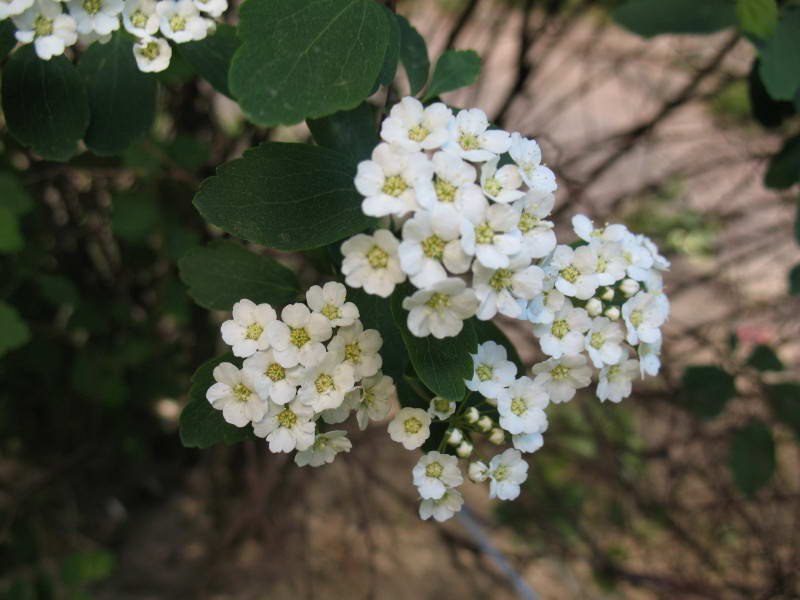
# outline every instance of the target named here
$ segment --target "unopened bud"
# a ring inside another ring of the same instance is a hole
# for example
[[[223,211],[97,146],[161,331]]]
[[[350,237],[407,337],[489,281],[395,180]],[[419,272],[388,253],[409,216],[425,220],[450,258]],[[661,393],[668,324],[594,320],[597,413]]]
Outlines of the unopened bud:
[[[447,443],[453,446],[459,445],[463,440],[463,434],[461,430],[456,428],[457,429],[452,429],[448,432],[447,437]]]
[[[479,420],[480,416],[479,412],[477,408],[473,406],[474,407],[470,407],[465,411],[464,416],[468,424],[473,424]]]
[[[498,427],[496,427],[491,430],[489,437],[489,441],[497,445],[502,444],[505,440],[505,434],[504,430]]]
[[[470,456],[473,451],[474,447],[472,443],[466,440],[465,440],[460,443],[456,449],[456,454],[462,458],[466,458]]]
[[[612,321],[617,321],[620,317],[620,311],[618,307],[612,306],[606,310],[604,314],[608,318]]]
[[[486,480],[488,476],[488,468],[486,464],[481,461],[474,461],[470,463],[468,470],[468,476],[471,481],[478,483],[482,482]]]
[[[598,316],[602,313],[603,309],[603,305],[600,299],[593,297],[587,301],[586,306],[586,310],[588,314],[592,317]]]
[[[488,415],[484,415],[477,421],[477,425],[480,430],[484,432],[489,432],[492,428],[494,424],[492,420]]]
[[[626,297],[630,297],[637,293],[641,287],[637,281],[627,278],[622,281],[620,285],[620,289]]]
[[[612,301],[614,297],[615,294],[613,288],[610,288],[606,287],[599,296],[602,300],[607,301]]]

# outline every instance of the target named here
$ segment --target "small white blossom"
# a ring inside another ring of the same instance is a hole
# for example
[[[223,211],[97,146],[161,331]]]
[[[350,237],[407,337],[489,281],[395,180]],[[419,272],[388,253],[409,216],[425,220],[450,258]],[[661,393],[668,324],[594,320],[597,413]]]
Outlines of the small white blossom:
[[[603,313],[606,317],[613,321],[618,321],[621,315],[619,308],[615,306],[611,306]]]
[[[136,42],[133,47],[133,51],[139,70],[143,72],[160,72],[168,69],[172,54],[172,49],[168,42],[162,38],[143,37]]]
[[[364,430],[370,421],[377,421],[385,419],[391,409],[391,399],[396,394],[395,386],[391,377],[379,373],[371,377],[364,378],[361,382],[361,389],[360,402],[357,409],[356,418],[360,429]]]
[[[514,165],[509,164],[498,168],[499,156],[488,161],[482,165],[481,170],[480,181],[482,189],[485,195],[496,202],[505,204],[513,202],[523,197],[526,193],[519,189],[522,183],[518,168]]]
[[[381,138],[388,143],[394,144],[408,152],[416,152],[422,150],[433,150],[439,148],[448,139],[448,123],[453,119],[452,110],[442,103],[434,103],[426,107],[414,97],[408,96],[392,107],[389,117],[383,121],[381,129]]]
[[[480,417],[480,414],[477,408],[473,406],[468,407],[464,413],[464,416],[467,423],[472,424],[476,424]]]
[[[533,453],[540,449],[543,446],[544,440],[542,433],[525,433],[525,434],[512,435],[512,442],[514,447],[524,453]]]
[[[487,341],[478,346],[477,353],[472,355],[474,367],[474,373],[472,379],[464,381],[469,390],[478,392],[486,398],[498,399],[507,393],[507,388],[512,384],[517,373],[517,368],[515,364],[507,359],[507,352],[505,348],[493,341]]]
[[[353,410],[355,410],[359,407],[361,400],[361,389],[356,387],[345,394],[344,399],[340,405],[334,408],[323,410],[319,415],[326,424],[337,424],[342,423],[347,420]]]
[[[223,362],[216,366],[212,372],[215,382],[206,392],[206,397],[213,407],[218,410],[222,410],[225,421],[238,427],[243,427],[251,422],[260,421],[267,411],[267,390],[263,383],[250,371],[238,369],[234,364]]]
[[[474,449],[474,445],[468,440],[464,440],[457,446],[456,450],[456,454],[461,458],[468,458],[472,453]]]
[[[656,245],[647,237],[640,234],[637,239],[645,250],[649,252],[653,260],[653,267],[658,270],[662,271],[666,271],[670,269],[670,262],[660,254]]]
[[[555,313],[553,322],[549,324],[535,324],[532,331],[539,339],[541,349],[546,354],[554,358],[559,358],[564,355],[575,355],[581,353],[584,348],[584,335],[591,326],[591,321],[586,310],[578,307],[574,307],[567,301],[559,311]]]
[[[313,420],[314,412],[312,408],[301,403],[296,399],[284,407],[270,402],[268,412],[261,421],[253,423],[253,429],[256,436],[265,438],[269,444],[269,450],[274,453],[285,452],[290,452],[295,449],[302,451],[308,449],[315,441],[315,424]]]
[[[341,269],[346,278],[347,285],[354,288],[364,288],[366,293],[387,298],[392,294],[396,285],[404,281],[406,276],[401,267],[398,255],[399,242],[389,230],[382,229],[375,232],[372,236],[364,234],[358,234],[345,241],[340,248],[344,258]]]
[[[458,155],[462,158],[474,162],[484,162],[492,159],[496,156],[508,151],[511,143],[508,132],[501,130],[488,130],[489,124],[485,113],[479,109],[460,110],[455,119],[450,121],[448,127],[449,138],[443,147],[444,150]]]
[[[205,13],[212,17],[218,18],[227,10],[228,6],[227,0],[193,0],[196,7],[200,12]]]
[[[590,243],[590,247],[594,250],[597,257],[596,268],[596,280],[599,285],[609,286],[624,278],[626,273],[626,263],[623,253],[623,248],[621,244],[617,242],[604,241],[595,239]]]
[[[333,327],[344,327],[352,325],[359,317],[359,310],[353,302],[345,302],[346,296],[346,287],[338,282],[331,281],[326,283],[323,287],[316,285],[310,287],[306,293],[306,300],[310,309],[325,316]]]
[[[409,312],[407,325],[412,334],[418,337],[425,337],[431,334],[438,339],[455,336],[459,334],[463,328],[463,321],[473,316],[478,308],[478,301],[473,290],[467,287],[462,279],[449,278],[432,286],[428,289],[415,292],[412,296],[403,299],[402,307]]]
[[[595,292],[598,286],[596,274],[597,256],[594,250],[589,246],[581,246],[574,250],[567,245],[558,245],[548,262],[547,268],[556,279],[555,287],[565,295],[583,300],[589,299]]]
[[[418,181],[416,188],[417,201],[421,207],[430,210],[442,206],[454,207],[462,216],[482,211],[486,202],[480,187],[475,182],[476,172],[474,167],[462,160],[458,155],[441,151],[435,153],[432,158],[434,177]]]
[[[391,439],[396,442],[400,443],[408,450],[413,450],[419,447],[427,440],[430,435],[430,428],[431,418],[423,409],[406,407],[401,409],[394,419],[389,423],[388,430]]]
[[[0,2],[0,20],[5,20],[6,18],[16,16],[21,14],[33,6],[35,0],[5,0]]]
[[[541,258],[547,256],[555,249],[557,242],[553,229],[555,224],[545,218],[551,214],[555,199],[552,194],[541,195],[534,192],[529,192],[524,197],[514,202],[513,206],[519,213],[519,220],[517,226],[522,235],[522,252],[533,258]]]
[[[244,360],[243,369],[254,372],[266,391],[266,394],[273,403],[283,406],[295,398],[297,386],[302,383],[306,375],[306,369],[299,365],[288,368],[283,367],[276,358],[272,349],[258,352]]]
[[[159,17],[156,12],[156,0],[126,0],[124,6],[122,16],[123,27],[130,33],[139,38],[151,37],[159,30]]]
[[[232,311],[232,319],[224,322],[221,326],[221,333],[224,342],[232,347],[233,354],[238,357],[249,357],[257,351],[267,350],[270,346],[267,334],[267,326],[278,318],[274,309],[267,302],[257,305],[249,299],[242,299],[234,304]]]
[[[601,368],[605,365],[617,364],[624,354],[622,344],[624,336],[621,326],[605,317],[595,317],[590,328],[585,337],[585,346],[591,360],[596,368]]]
[[[654,264],[654,259],[652,254],[643,244],[641,239],[628,231],[622,241],[622,254],[625,261],[628,276],[638,281],[646,281],[649,277]]]
[[[124,7],[123,0],[68,0],[67,5],[69,11],[75,20],[78,33],[84,34],[95,33],[101,36],[105,36],[120,28],[120,15]]]
[[[512,206],[501,204],[493,204],[484,211],[466,217],[461,223],[461,244],[467,255],[475,256],[485,267],[495,269],[508,267],[510,261],[509,257],[519,252],[522,245],[520,232],[516,229],[519,219],[519,214]]]
[[[64,53],[65,48],[76,43],[77,39],[76,23],[73,17],[62,13],[61,5],[51,0],[36,0],[34,4],[17,16],[11,18],[17,29],[15,36],[18,41],[25,44],[33,43],[37,56],[43,60],[47,60]]]
[[[514,500],[520,495],[520,485],[526,481],[528,472],[528,464],[517,449],[508,449],[492,458],[489,465],[490,489],[490,498],[497,498],[501,500]]]
[[[442,522],[451,518],[456,512],[460,511],[464,502],[462,494],[458,490],[452,489],[448,489],[442,497],[438,499],[423,499],[419,508],[420,519],[427,520],[432,517],[438,522]]]
[[[463,477],[458,465],[457,457],[435,451],[431,451],[422,456],[412,470],[413,482],[418,489],[420,496],[425,499],[439,499],[444,495],[447,489],[459,486],[463,483]]]
[[[588,300],[585,307],[589,316],[594,317],[600,315],[603,311],[603,305],[601,300],[597,297],[593,297]]]
[[[509,154],[519,168],[520,174],[527,185],[534,191],[545,194],[555,192],[556,186],[555,176],[551,170],[541,164],[542,153],[535,140],[526,139],[515,131],[510,138]]]
[[[641,377],[644,378],[645,374],[655,376],[659,373],[661,365],[660,357],[661,347],[661,340],[651,344],[641,342],[638,346],[638,356],[640,364]]]
[[[488,467],[483,461],[474,461],[469,464],[468,471],[468,476],[471,481],[478,483],[485,481],[488,477]]]
[[[605,367],[600,371],[599,380],[597,388],[597,396],[602,401],[609,400],[613,402],[618,403],[631,394],[633,379],[639,377],[640,373],[639,361],[634,359],[627,359],[627,358],[616,364],[610,365]]]
[[[341,353],[334,351],[328,351],[320,361],[306,372],[305,381],[298,392],[297,397],[300,402],[311,407],[316,412],[337,408],[344,400],[345,395],[353,389],[355,382],[352,365],[341,362]]]
[[[660,328],[666,320],[668,313],[668,306],[658,296],[645,292],[639,292],[622,305],[622,314],[627,330],[627,341],[633,345],[643,342],[652,344],[661,340]]]
[[[499,423],[501,427],[513,435],[524,433],[539,433],[547,428],[547,418],[544,410],[549,403],[549,396],[543,387],[525,376],[514,381],[508,389],[508,393],[501,396],[498,400],[497,410],[500,416]]]
[[[385,143],[381,143],[373,150],[372,159],[363,161],[359,163],[355,180],[355,187],[365,198],[362,203],[362,210],[366,215],[380,217],[391,215],[401,216],[418,208],[415,187],[420,181],[429,180],[433,173],[433,168],[427,157],[421,152],[410,153]]]
[[[327,319],[319,313],[311,313],[307,306],[300,303],[296,303],[283,308],[281,315],[282,321],[272,321],[267,324],[266,331],[270,343],[274,350],[275,357],[280,364],[287,368],[293,367],[299,363],[306,367],[315,366],[325,355],[325,348],[322,343],[331,337],[332,329]]]
[[[160,0],[156,6],[156,11],[159,18],[159,25],[161,33],[167,38],[177,43],[182,43],[204,39],[213,22],[206,18],[202,17],[192,0]]]
[[[490,432],[488,438],[490,442],[496,445],[502,445],[505,441],[505,434],[504,430],[498,427],[494,427]]]
[[[338,354],[343,362],[351,366],[356,380],[375,375],[382,366],[382,357],[378,353],[383,343],[382,337],[378,331],[373,329],[365,330],[361,322],[357,320],[353,325],[339,330],[328,346],[329,350]]]
[[[440,396],[436,396],[431,399],[429,407],[427,411],[428,414],[431,418],[435,417],[443,421],[447,420],[456,411],[456,402]]]
[[[567,303],[566,297],[558,290],[554,286],[556,280],[550,277],[546,277],[543,283],[544,288],[543,292],[532,299],[527,308],[525,316],[533,323],[539,323],[548,324],[552,323],[555,318],[555,314]]]
[[[573,398],[577,389],[587,387],[591,381],[591,369],[587,364],[586,355],[574,355],[570,356],[564,356],[558,359],[552,358],[533,366],[532,371],[535,376],[534,381],[544,387],[553,403],[567,402]]]
[[[630,297],[634,295],[641,289],[641,285],[636,281],[630,278],[626,278],[620,283],[619,288],[622,293],[627,297]]]
[[[463,433],[459,428],[455,428],[448,430],[445,437],[446,437],[447,444],[454,446],[458,446],[464,439]]]
[[[349,452],[352,447],[352,443],[346,436],[346,431],[338,430],[317,434],[313,444],[305,450],[298,452],[295,456],[294,460],[297,465],[301,467],[309,465],[313,467],[317,467],[327,464],[332,463],[336,455],[340,452]]]
[[[498,313],[514,318],[520,317],[530,301],[543,291],[545,273],[540,267],[530,264],[530,260],[523,252],[510,259],[508,267],[497,269],[488,269],[479,262],[473,263],[473,286],[480,303],[477,313],[477,317],[482,320],[490,320]]]

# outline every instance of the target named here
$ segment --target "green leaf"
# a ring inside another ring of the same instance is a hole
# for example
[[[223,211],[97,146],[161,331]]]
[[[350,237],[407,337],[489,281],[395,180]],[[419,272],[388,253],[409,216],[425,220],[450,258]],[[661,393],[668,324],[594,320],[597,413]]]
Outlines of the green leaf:
[[[390,37],[390,27],[382,6],[373,0],[321,0],[299,3],[295,0],[248,0],[241,5],[238,35],[244,42],[234,55],[229,74],[230,90],[249,119],[263,126],[297,123],[307,118],[316,118],[355,107],[369,95],[384,63],[384,58]]]
[[[306,250],[326,245],[364,230],[374,224],[374,220],[364,215],[361,209],[362,198],[353,187],[356,165],[349,157],[328,149],[305,144],[267,142],[246,152],[242,158],[224,164],[217,171],[217,175],[204,181],[194,201],[195,206],[207,221],[240,238],[270,247],[286,250]]]
[[[790,270],[788,278],[789,282],[789,295],[800,295],[800,264],[797,264]]]
[[[149,130],[154,120],[157,83],[153,77],[139,70],[133,52],[133,40],[125,32],[117,31],[106,44],[95,42],[82,54],[78,68],[87,88],[91,116],[84,142],[97,155],[118,155],[135,140]]]
[[[214,409],[206,398],[206,391],[214,384],[213,371],[216,366],[223,362],[230,362],[233,358],[230,352],[225,355],[212,359],[201,365],[192,377],[192,384],[189,392],[190,402],[183,410],[179,419],[179,426],[181,442],[186,447],[207,448],[220,443],[231,444],[253,438],[252,428],[248,427],[239,428],[226,422],[223,417],[222,412]]]
[[[775,0],[736,0],[736,13],[741,29],[758,37],[765,39],[771,36],[774,32],[777,26],[778,18],[778,7]]]
[[[15,35],[16,27],[10,18],[0,22],[0,59],[4,59],[11,50],[16,46],[17,42]]]
[[[372,108],[368,103],[364,102],[354,109],[338,112],[332,115],[318,119],[310,119],[307,123],[315,142],[321,146],[347,154],[356,162],[370,158],[372,151],[379,142],[379,137],[376,127],[376,119]]]
[[[407,360],[407,356],[401,333],[393,318],[390,301],[375,295],[368,294],[361,289],[352,289],[348,288],[347,299],[355,303],[359,310],[361,320],[365,329],[375,329],[380,332],[383,339],[383,345],[380,351],[383,361],[382,371],[393,378],[397,382],[402,380]]]
[[[24,245],[24,241],[18,225],[18,220],[15,214],[9,209],[0,205],[0,253],[14,253],[21,249]]]
[[[771,157],[764,179],[765,186],[775,189],[786,189],[800,181],[800,134],[786,140],[780,151],[775,155]]]
[[[792,100],[800,87],[800,9],[787,9],[779,23],[776,32],[765,44],[760,53],[760,67],[759,72],[762,80],[770,95],[777,100]]]
[[[28,212],[33,208],[34,204],[29,194],[22,184],[18,176],[13,171],[0,171],[0,207],[5,207],[14,215],[19,216]]]
[[[393,316],[404,341],[411,362],[420,380],[432,391],[436,394],[459,402],[464,397],[465,388],[464,379],[469,379],[473,373],[473,362],[470,355],[476,352],[478,342],[476,334],[469,321],[465,322],[463,329],[457,336],[439,340],[431,336],[423,338],[414,336],[407,328],[408,312],[402,308],[402,300],[413,293],[414,289],[407,283],[396,289],[391,298]]]
[[[298,293],[298,285],[293,273],[270,257],[252,253],[238,244],[228,241],[218,240],[205,247],[194,248],[181,258],[178,263],[181,280],[189,287],[188,293],[199,305],[209,309],[230,311],[234,303],[245,297],[257,303],[269,303],[279,307],[293,301]]]
[[[472,50],[448,50],[441,55],[436,64],[425,98],[427,100],[435,98],[443,93],[471,85],[477,80],[481,67],[481,60],[478,54]]]
[[[384,56],[383,64],[377,80],[376,89],[378,85],[388,86],[392,83],[395,77],[399,60],[400,48],[400,31],[398,22],[393,12],[384,6],[384,10],[389,28],[389,37]]]
[[[228,85],[228,75],[232,59],[241,42],[236,35],[236,28],[226,24],[219,24],[213,34],[199,41],[192,41],[176,45],[179,52],[199,75],[205,79],[218,91],[227,96],[232,97]]]
[[[736,394],[734,378],[720,367],[713,365],[697,365],[688,367],[683,374],[681,393],[678,397],[678,402],[688,411],[699,417],[708,419],[719,415],[727,404]]]
[[[19,315],[16,309],[3,301],[0,301],[0,356],[27,343],[31,336],[29,328]]]
[[[711,33],[735,25],[737,21],[734,4],[725,0],[668,0],[630,0],[611,12],[615,22],[634,33],[647,38],[661,34],[700,34]]]
[[[395,16],[399,25],[401,38],[400,45],[400,59],[406,72],[409,82],[411,95],[416,95],[427,83],[430,67],[426,44],[424,39],[405,17],[399,15]]]
[[[766,128],[773,128],[778,127],[788,118],[795,114],[796,110],[791,102],[774,100],[769,94],[759,75],[760,62],[757,57],[753,62],[748,77],[748,92],[752,114],[755,120]]]
[[[159,216],[158,209],[154,195],[145,190],[132,190],[114,194],[112,201],[113,210],[112,219],[112,232],[118,237],[132,243],[143,242],[152,234],[157,224]]]
[[[762,344],[755,347],[747,360],[746,364],[760,371],[780,371],[784,369],[784,365],[771,347]]]
[[[472,318],[471,322],[477,336],[478,344],[488,341],[493,341],[504,347],[507,351],[508,357],[518,368],[518,377],[523,375],[525,370],[524,364],[515,347],[502,330],[491,321],[483,321],[476,318]]]
[[[775,448],[772,434],[769,428],[760,420],[753,419],[748,424],[734,432],[731,442],[728,462],[735,483],[739,490],[747,496],[751,496],[768,483],[776,467]]]
[[[2,105],[9,131],[23,144],[31,148],[33,152],[49,160],[66,161],[76,152],[78,141],[84,137],[89,121],[89,107],[86,89],[77,70],[63,55],[47,61],[38,58],[32,45],[27,45],[12,54],[3,72]]]
[[[794,383],[780,383],[782,384],[771,385],[767,387],[767,395],[773,414],[778,421],[792,428],[800,437],[800,384]]]

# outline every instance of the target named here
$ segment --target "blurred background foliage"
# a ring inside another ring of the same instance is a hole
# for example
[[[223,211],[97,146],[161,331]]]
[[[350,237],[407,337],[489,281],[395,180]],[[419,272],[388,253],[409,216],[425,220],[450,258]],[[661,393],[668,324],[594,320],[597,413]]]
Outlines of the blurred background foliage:
[[[640,387],[622,406],[601,406],[590,398],[554,407],[544,448],[532,457],[531,476],[519,501],[491,508],[468,495],[482,524],[543,597],[797,598],[800,594],[800,380],[798,350],[800,121],[800,2],[764,0],[627,0],[442,0],[434,4],[406,1],[396,5],[427,38],[431,59],[448,47],[473,47],[484,57],[481,79],[475,87],[446,99],[454,105],[488,106],[495,123],[536,136],[562,183],[557,205],[562,222],[581,206],[600,220],[619,220],[657,240],[676,266],[667,293],[697,295],[676,303],[673,333],[665,340],[663,377]],[[196,366],[217,353],[217,315],[195,305],[179,277],[177,260],[222,234],[204,223],[191,204],[198,185],[220,164],[264,140],[308,140],[306,127],[258,128],[246,122],[226,93],[218,66],[191,59],[190,49],[159,76],[152,119],[118,151],[103,157],[83,149],[65,163],[42,159],[3,126],[0,141],[0,595],[14,599],[231,597],[334,597],[341,588],[351,597],[404,597],[379,559],[383,552],[426,578],[432,598],[454,593],[514,597],[509,583],[458,525],[440,528],[415,521],[402,457],[394,456],[380,427],[356,442],[351,464],[357,476],[332,466],[328,474],[296,472],[250,443],[203,453],[180,446],[176,425]],[[643,87],[648,116],[572,145],[551,138],[549,117],[530,111],[538,103],[560,113],[582,99],[602,113],[590,95],[613,73],[621,86]],[[711,150],[682,150],[684,162],[647,150],[676,116],[697,109],[698,129],[674,128],[693,142],[717,139]],[[330,534],[367,549],[315,563],[316,594],[304,569],[291,562],[321,548]],[[569,85],[569,62],[588,57],[597,43],[608,56],[609,70]],[[765,258],[759,295],[735,295],[755,275],[730,270],[748,259],[730,249]],[[700,203],[697,179],[704,176],[735,184],[716,206]],[[642,60],[669,76],[662,83],[626,77],[626,66]],[[275,255],[302,280],[318,259],[313,252],[302,256]],[[529,365],[537,350],[526,346],[527,328],[503,324]],[[411,563],[420,540],[430,545],[434,575]],[[594,186],[620,163],[640,186],[624,186],[626,177]],[[742,161],[717,152],[722,143],[741,147]],[[331,517],[336,498],[348,502],[342,516]],[[225,28],[216,43],[230,48],[232,30]],[[648,163],[672,165],[640,178]],[[367,501],[355,499],[366,486],[379,488]],[[252,557],[270,557],[270,567]]]

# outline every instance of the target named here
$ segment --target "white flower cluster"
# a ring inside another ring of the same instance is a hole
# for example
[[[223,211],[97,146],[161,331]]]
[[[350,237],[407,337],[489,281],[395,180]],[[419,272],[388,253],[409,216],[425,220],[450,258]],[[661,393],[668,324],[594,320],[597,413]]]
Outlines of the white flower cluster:
[[[33,43],[37,55],[44,60],[63,54],[66,48],[77,43],[88,45],[97,40],[103,43],[108,41],[112,33],[122,27],[136,38],[133,52],[139,69],[144,72],[157,72],[165,70],[169,65],[172,53],[168,40],[179,43],[204,39],[216,26],[214,18],[220,17],[228,7],[227,0],[1,0],[0,4],[0,21],[10,17],[16,27],[16,39],[23,44]]]
[[[234,356],[245,359],[241,368],[229,362],[220,363],[213,371],[215,382],[207,391],[206,397],[213,407],[221,411],[225,420],[238,427],[253,426],[254,434],[267,440],[271,453],[296,451],[295,462],[300,466],[310,465],[315,467],[332,462],[337,453],[350,450],[351,444],[342,430],[320,432],[318,426],[320,420],[329,425],[343,423],[354,410],[360,428],[365,429],[370,420],[385,419],[391,407],[391,399],[395,392],[393,380],[381,373],[382,359],[379,352],[383,342],[378,331],[363,328],[357,307],[346,299],[346,286],[336,282],[329,282],[322,286],[312,286],[306,293],[307,304],[297,303],[284,307],[279,318],[275,310],[268,304],[256,304],[246,298],[234,304],[232,318],[221,325],[222,338],[231,348]]]

